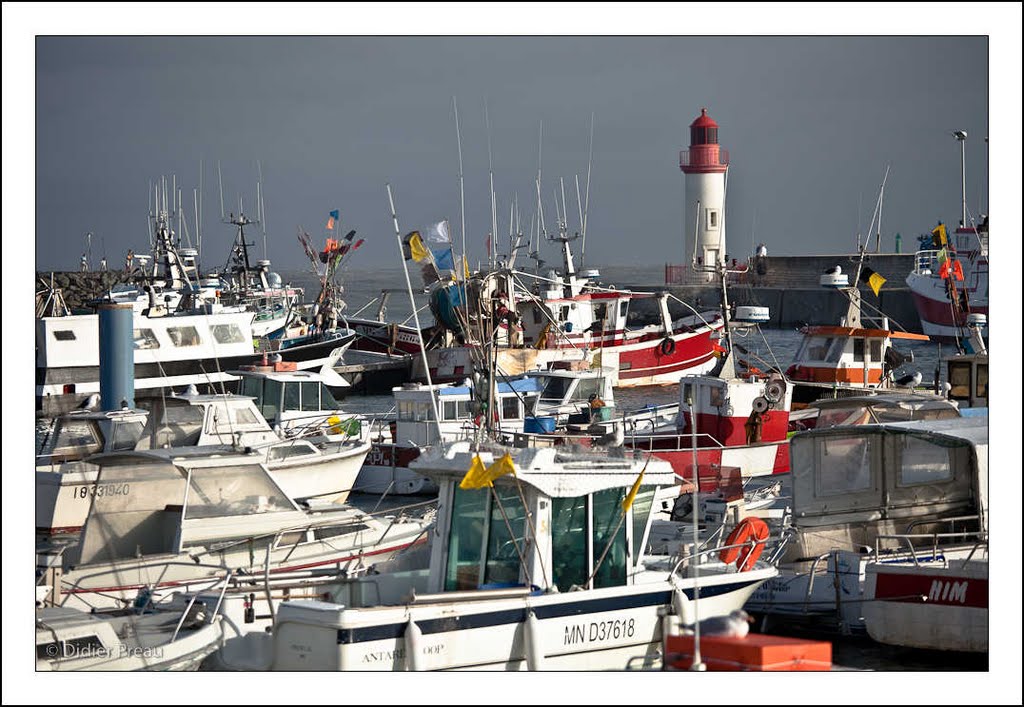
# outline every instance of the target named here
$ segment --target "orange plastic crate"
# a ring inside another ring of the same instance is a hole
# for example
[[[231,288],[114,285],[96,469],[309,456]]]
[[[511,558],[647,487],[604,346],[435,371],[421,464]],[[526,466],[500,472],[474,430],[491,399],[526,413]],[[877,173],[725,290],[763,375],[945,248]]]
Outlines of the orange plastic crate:
[[[702,661],[709,671],[829,671],[832,664],[832,647],[829,642],[800,639],[752,633],[743,638],[702,637],[700,645]],[[690,668],[693,655],[694,636],[670,636],[667,640],[666,664],[673,669],[685,670]]]

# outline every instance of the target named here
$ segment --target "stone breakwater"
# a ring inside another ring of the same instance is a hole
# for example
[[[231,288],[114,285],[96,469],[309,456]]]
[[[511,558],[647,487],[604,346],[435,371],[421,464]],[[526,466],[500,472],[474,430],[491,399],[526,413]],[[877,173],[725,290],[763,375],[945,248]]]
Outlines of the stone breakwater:
[[[107,271],[72,272],[52,271],[37,271],[36,292],[43,291],[50,287],[51,277],[54,288],[60,289],[67,306],[73,311],[87,309],[86,304],[90,301],[102,296],[115,286],[130,281],[130,276],[125,271]]]

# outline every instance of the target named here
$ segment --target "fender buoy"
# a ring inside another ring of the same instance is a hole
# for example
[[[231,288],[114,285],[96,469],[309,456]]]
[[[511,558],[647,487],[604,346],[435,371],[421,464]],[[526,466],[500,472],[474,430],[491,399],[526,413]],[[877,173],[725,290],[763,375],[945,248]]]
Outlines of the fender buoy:
[[[744,572],[753,568],[757,560],[764,551],[769,532],[767,524],[759,518],[753,517],[747,517],[738,524],[729,535],[725,543],[726,547],[719,554],[719,558],[723,563],[728,564],[735,562],[739,571]],[[752,540],[756,541],[752,545],[742,546]]]
[[[662,342],[660,346],[660,350],[663,356],[670,356],[674,353],[676,348],[676,344],[675,340],[670,337],[666,337]]]

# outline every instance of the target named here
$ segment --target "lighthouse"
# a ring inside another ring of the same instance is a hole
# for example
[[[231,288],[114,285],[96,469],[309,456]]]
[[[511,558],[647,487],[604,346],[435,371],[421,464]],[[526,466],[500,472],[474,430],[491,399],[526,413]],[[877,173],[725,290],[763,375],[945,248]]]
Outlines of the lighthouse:
[[[690,147],[680,152],[680,169],[685,173],[685,194],[686,206],[684,217],[686,238],[684,244],[686,260],[695,260],[696,270],[708,269],[718,264],[724,264],[726,255],[725,224],[725,180],[729,162],[728,152],[720,148],[718,134],[718,125],[707,113],[706,108],[702,108],[701,113],[690,125]],[[706,279],[711,280],[712,276],[709,271]]]

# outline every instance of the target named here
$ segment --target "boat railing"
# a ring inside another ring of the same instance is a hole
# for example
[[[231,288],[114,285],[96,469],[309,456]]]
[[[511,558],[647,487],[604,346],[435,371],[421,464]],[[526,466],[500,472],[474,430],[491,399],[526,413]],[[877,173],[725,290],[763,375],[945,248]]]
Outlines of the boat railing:
[[[630,436],[629,443],[633,448],[649,452],[664,451],[686,451],[693,448],[692,442],[695,438],[698,442],[696,449],[724,449],[725,445],[712,435],[705,433],[692,434],[676,432],[665,432]],[[655,447],[656,443],[663,440],[669,441],[675,439],[677,443],[675,448]]]
[[[942,250],[935,249],[916,251],[914,261],[914,274],[928,276],[937,274],[939,266],[939,257]]]
[[[133,570],[140,571],[151,568],[160,570],[156,577],[147,577],[147,584],[139,586],[139,593],[134,601],[137,605],[142,598],[145,602],[135,608],[142,609],[152,604],[153,588],[165,586],[179,587],[187,585],[191,591],[210,591],[230,577],[230,571],[222,565],[207,563],[170,560],[166,558],[155,559],[148,563],[143,562],[132,566]],[[106,592],[91,590],[86,583],[92,578],[109,576],[112,570],[108,567],[81,576],[74,585],[62,586],[59,605],[63,606],[72,595],[76,595],[80,601],[91,606],[88,598],[90,594],[111,598]],[[228,574],[177,580],[165,580],[167,573],[172,567],[203,568]],[[126,603],[127,599],[115,598]]]
[[[723,566],[728,571],[739,572],[740,570],[733,564],[726,564],[719,559],[713,560],[711,556],[716,555],[730,549],[742,550],[747,548],[751,553],[757,545],[768,542],[765,540],[759,541],[753,537],[744,542],[706,547],[714,537],[714,533],[711,538],[699,544],[696,552],[686,552],[685,545],[681,548],[679,557],[674,565],[670,574],[680,576],[680,570],[685,569],[690,570],[694,565],[698,568],[713,564]]]
[[[230,583],[233,572],[229,569],[227,569],[224,576],[221,581],[221,586],[215,606],[206,623],[213,623],[219,614],[224,598],[225,594]],[[193,607],[201,593],[193,593],[175,628],[174,632],[170,640],[170,644],[175,641],[185,621],[189,616]]]
[[[973,558],[977,551],[982,548],[987,548],[988,542],[987,532],[974,530],[922,533],[911,533],[879,535],[875,541],[875,556],[879,562],[887,564],[911,564],[917,568],[923,563],[940,563],[944,567],[949,567],[950,561],[945,553],[953,543],[962,546],[973,542],[963,563]],[[932,522],[953,524],[960,521],[976,520],[977,516],[965,516]],[[896,549],[888,549],[883,552],[881,548],[886,544],[896,544]]]

